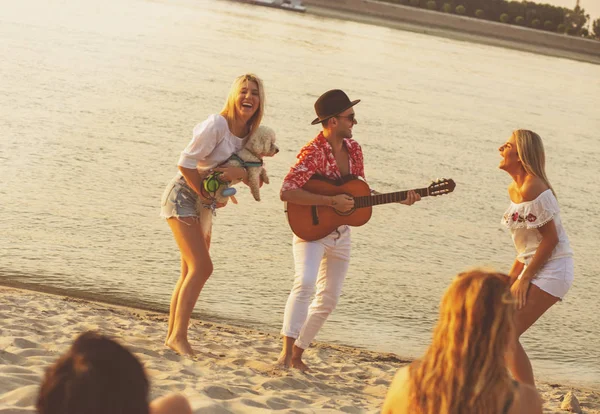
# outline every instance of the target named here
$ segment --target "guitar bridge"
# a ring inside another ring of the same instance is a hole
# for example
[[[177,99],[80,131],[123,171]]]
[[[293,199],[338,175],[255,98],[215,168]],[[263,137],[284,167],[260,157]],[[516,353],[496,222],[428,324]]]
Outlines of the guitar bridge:
[[[313,225],[319,225],[319,220],[317,206],[312,205],[311,208],[312,217]]]

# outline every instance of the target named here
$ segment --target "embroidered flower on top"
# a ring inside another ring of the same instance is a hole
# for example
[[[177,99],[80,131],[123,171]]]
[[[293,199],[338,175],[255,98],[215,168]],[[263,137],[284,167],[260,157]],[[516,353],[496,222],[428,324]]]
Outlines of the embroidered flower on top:
[[[529,213],[526,218],[527,221],[531,223],[535,222],[537,219],[537,217],[531,213]]]

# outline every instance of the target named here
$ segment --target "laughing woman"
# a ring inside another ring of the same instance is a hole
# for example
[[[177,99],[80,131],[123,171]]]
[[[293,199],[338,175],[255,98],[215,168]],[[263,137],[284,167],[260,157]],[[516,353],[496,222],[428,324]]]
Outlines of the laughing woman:
[[[243,147],[250,133],[260,126],[264,111],[265,99],[262,81],[254,74],[246,74],[235,79],[224,107],[220,114],[214,114],[194,128],[192,140],[181,154],[178,164],[179,172],[167,187],[163,195],[161,215],[166,218],[181,253],[181,274],[171,297],[168,331],[165,344],[176,352],[185,355],[193,355],[194,351],[188,341],[188,327],[191,315],[202,288],[212,273],[213,266],[209,252],[212,222],[212,199],[205,197],[203,190],[203,181],[214,171],[221,171],[220,180],[232,183],[248,180],[246,169],[237,167],[225,168],[215,168]],[[205,207],[198,213],[195,205],[199,198]]]
[[[522,335],[536,320],[567,293],[573,281],[574,271],[572,252],[567,235],[561,222],[559,205],[545,172],[545,154],[543,144],[539,135],[529,130],[516,130],[505,144],[498,148],[502,157],[499,168],[510,174],[513,181],[508,188],[511,203],[501,222],[511,231],[517,255],[509,273],[513,281],[511,291],[517,300],[516,329],[518,336]],[[534,377],[530,361],[521,344],[517,342],[516,351],[507,358],[507,363],[516,380],[529,384],[534,385]]]

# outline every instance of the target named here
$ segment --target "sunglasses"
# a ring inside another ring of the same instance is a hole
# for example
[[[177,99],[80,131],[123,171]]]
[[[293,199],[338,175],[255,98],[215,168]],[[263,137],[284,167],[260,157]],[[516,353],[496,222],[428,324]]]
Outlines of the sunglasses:
[[[346,116],[342,116],[340,115],[336,116],[336,118],[345,118],[349,120],[350,122],[354,122],[356,119],[355,115],[354,113]]]

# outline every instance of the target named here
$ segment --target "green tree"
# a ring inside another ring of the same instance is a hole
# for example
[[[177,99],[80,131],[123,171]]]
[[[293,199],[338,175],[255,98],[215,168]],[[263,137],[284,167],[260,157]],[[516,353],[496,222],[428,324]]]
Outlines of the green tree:
[[[582,29],[586,24],[590,16],[584,12],[586,11],[577,5],[574,10],[570,11],[565,15],[563,23],[565,24],[566,29],[566,33],[572,35],[577,36],[581,36]]]
[[[541,23],[539,19],[533,19],[531,23],[531,27],[534,28],[538,29],[541,25]]]
[[[596,39],[600,40],[600,18],[597,18],[592,24],[592,36]]]
[[[522,16],[517,16],[515,19],[515,23],[518,25],[523,25],[525,21],[525,18]]]
[[[544,23],[544,29],[549,31],[554,30],[555,26],[554,22],[553,22],[550,20],[546,20]]]
[[[437,5],[435,1],[433,0],[429,0],[427,3],[427,8],[431,10],[435,10],[437,9]]]
[[[475,16],[478,18],[483,18],[485,17],[485,13],[484,10],[480,9],[477,9],[475,13]]]
[[[444,3],[444,5],[442,7],[442,11],[448,13],[450,13],[452,10],[452,5],[449,3]]]
[[[502,15],[501,13],[499,20],[503,23],[508,23],[509,19],[509,15],[507,13],[503,13]]]
[[[464,15],[466,12],[466,8],[462,5],[458,5],[455,10],[457,14],[462,15]]]

